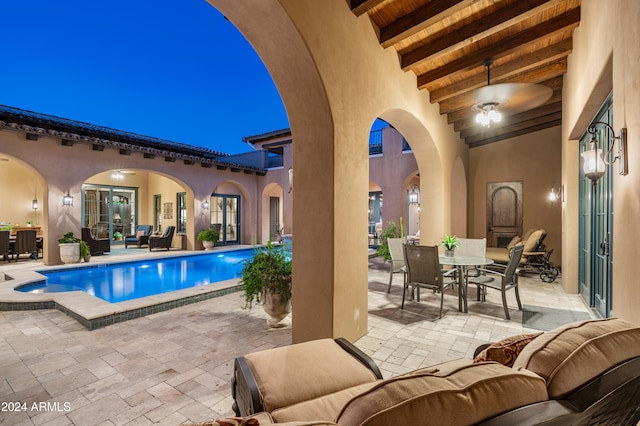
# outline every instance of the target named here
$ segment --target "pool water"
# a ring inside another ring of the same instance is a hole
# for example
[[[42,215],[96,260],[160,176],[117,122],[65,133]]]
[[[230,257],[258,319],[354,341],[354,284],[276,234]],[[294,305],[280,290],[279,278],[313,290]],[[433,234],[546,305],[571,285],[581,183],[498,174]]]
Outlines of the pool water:
[[[37,271],[47,277],[46,283],[28,285],[18,290],[37,293],[51,292],[82,291],[111,303],[115,303],[144,297],[213,283],[239,277],[243,265],[242,261],[253,256],[254,248],[235,251],[140,261],[113,264],[67,270],[45,271]]]

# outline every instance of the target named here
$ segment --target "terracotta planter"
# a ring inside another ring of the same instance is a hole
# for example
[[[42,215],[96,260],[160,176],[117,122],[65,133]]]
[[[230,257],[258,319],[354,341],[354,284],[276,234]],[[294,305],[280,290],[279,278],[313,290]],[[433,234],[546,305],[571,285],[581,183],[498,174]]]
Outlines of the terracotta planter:
[[[291,312],[291,303],[290,299],[287,303],[282,303],[280,294],[265,293],[263,296],[263,307],[265,311],[270,317],[267,321],[268,325],[273,328],[283,327],[285,325],[280,322]]]

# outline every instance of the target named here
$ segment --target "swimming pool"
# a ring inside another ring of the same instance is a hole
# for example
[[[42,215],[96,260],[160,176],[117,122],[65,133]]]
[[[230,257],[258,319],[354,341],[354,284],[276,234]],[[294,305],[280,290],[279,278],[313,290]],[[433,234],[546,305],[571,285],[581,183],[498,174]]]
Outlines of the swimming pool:
[[[49,293],[75,291],[82,291],[111,303],[115,303],[213,283],[230,279],[238,278],[243,266],[242,261],[253,256],[254,249],[239,250],[168,258],[98,265],[90,267],[47,271],[48,270],[36,271],[48,277],[45,283],[37,283],[18,288],[18,291],[36,293]]]

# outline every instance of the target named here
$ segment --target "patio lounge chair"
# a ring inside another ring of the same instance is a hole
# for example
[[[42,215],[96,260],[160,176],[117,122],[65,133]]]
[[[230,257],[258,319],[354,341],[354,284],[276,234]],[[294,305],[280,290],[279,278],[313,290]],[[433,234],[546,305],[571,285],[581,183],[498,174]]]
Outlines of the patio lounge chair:
[[[95,238],[93,234],[89,228],[82,228],[82,240],[87,243],[89,247],[91,255],[102,255],[106,253],[110,252],[110,239],[106,238]]]
[[[128,248],[129,245],[136,245],[139,249],[143,245],[149,245],[149,238],[151,234],[152,230],[152,225],[139,225],[136,229],[136,235],[129,235],[124,238],[125,244],[125,248]]]
[[[155,236],[153,235],[149,237],[148,242],[150,252],[154,248],[164,248],[170,251],[172,244],[172,240],[175,230],[175,226],[168,226],[164,232],[161,236]]]

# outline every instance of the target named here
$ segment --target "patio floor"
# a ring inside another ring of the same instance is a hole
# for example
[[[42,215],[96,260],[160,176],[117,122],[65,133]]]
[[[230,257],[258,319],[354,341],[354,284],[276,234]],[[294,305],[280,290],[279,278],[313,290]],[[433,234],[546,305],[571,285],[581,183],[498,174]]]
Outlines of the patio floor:
[[[233,359],[248,352],[290,344],[292,328],[268,329],[263,309],[243,310],[243,293],[232,294],[90,331],[63,313],[53,310],[9,312],[0,312],[0,401],[21,403],[11,411],[0,412],[0,425],[175,425],[232,415],[230,389]],[[410,302],[401,311],[402,278],[397,274],[391,294],[387,294],[388,271],[374,258],[369,264],[369,333],[354,343],[378,362],[385,378],[448,359],[471,357],[477,345],[519,333],[535,331],[522,325],[523,312],[511,309],[511,321],[504,320],[499,293],[490,292],[486,303],[479,303],[470,297],[468,314],[458,313],[456,295],[445,295],[445,314],[438,321],[439,298],[424,294],[422,303]],[[521,278],[521,296],[524,305],[562,314],[555,321],[572,321],[572,314],[589,316],[589,310],[578,296],[565,294],[558,283],[548,284],[531,275]],[[509,294],[510,306],[515,306],[515,297]]]

